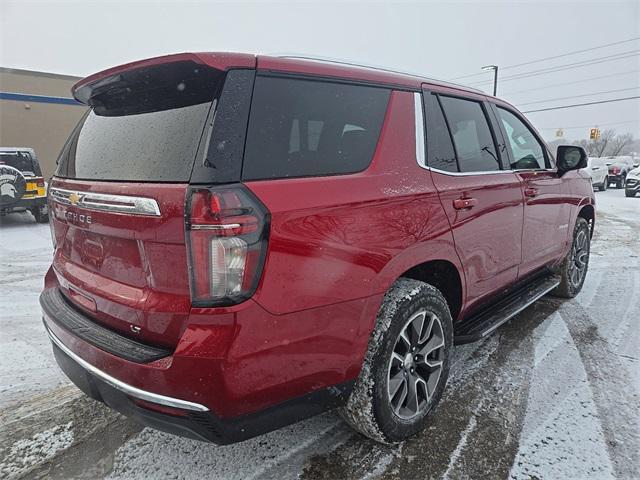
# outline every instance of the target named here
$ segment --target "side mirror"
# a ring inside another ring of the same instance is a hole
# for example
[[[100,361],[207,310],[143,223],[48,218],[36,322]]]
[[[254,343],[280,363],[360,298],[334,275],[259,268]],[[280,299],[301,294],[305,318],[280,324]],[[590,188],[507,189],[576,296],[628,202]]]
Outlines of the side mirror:
[[[560,145],[557,149],[556,163],[557,165],[559,175],[562,176],[567,172],[573,170],[578,170],[587,167],[587,155],[585,151],[582,147],[566,145]]]

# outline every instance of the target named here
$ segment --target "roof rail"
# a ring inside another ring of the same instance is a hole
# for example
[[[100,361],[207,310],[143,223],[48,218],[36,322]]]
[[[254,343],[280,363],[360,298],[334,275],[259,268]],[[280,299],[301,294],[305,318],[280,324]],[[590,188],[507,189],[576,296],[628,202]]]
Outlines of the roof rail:
[[[276,53],[278,54],[270,54],[275,57],[316,61],[365,68],[378,70],[386,72],[404,75],[413,77],[429,81],[433,81],[443,85],[447,85],[485,94],[485,92],[477,88],[461,84],[433,78],[427,77],[421,74],[397,70],[391,69],[386,67],[368,64],[362,64],[342,59],[338,59],[329,57],[315,56],[299,54]]]

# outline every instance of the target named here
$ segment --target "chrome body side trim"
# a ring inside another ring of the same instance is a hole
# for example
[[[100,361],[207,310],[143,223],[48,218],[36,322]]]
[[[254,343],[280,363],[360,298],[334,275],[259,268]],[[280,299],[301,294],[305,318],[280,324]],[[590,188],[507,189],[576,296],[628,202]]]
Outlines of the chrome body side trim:
[[[151,198],[89,192],[83,191],[74,191],[53,187],[49,189],[49,194],[54,201],[64,205],[76,206],[84,209],[114,213],[122,213],[147,216],[160,216],[161,214],[157,201]]]
[[[425,145],[425,134],[424,119],[422,103],[422,93],[414,93],[415,128],[416,144],[416,158],[417,162],[420,167],[426,168]]]
[[[143,390],[128,384],[113,377],[87,362],[72,351],[45,325],[46,330],[50,338],[55,345],[74,361],[87,371],[112,387],[132,397],[158,404],[170,407],[186,410],[202,412],[210,411],[207,407],[203,405],[150,392]]]

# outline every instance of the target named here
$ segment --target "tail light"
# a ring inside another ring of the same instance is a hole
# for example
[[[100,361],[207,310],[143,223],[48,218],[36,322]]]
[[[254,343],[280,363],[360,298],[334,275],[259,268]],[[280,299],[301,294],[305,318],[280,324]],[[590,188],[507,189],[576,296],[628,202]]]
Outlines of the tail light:
[[[191,298],[193,306],[226,306],[238,303],[250,297],[255,292],[261,275],[267,248],[269,221],[268,211],[251,192],[241,185],[219,187],[193,187],[188,191],[187,206],[186,230],[189,253],[189,263]]]
[[[43,188],[45,187],[45,183],[44,178],[40,177],[37,177],[36,179],[36,183],[37,187]]]

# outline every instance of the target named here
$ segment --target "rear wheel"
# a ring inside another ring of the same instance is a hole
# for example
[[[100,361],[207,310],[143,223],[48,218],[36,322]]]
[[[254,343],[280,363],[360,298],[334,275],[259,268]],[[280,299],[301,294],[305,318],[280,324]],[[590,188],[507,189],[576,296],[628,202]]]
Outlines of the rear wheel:
[[[625,196],[628,197],[634,197],[635,195],[635,193],[630,191],[625,191]]]
[[[590,231],[588,222],[583,217],[578,217],[575,225],[572,246],[561,266],[560,271],[561,282],[552,292],[553,295],[565,298],[573,298],[580,292],[585,280],[589,262],[590,246]]]
[[[617,182],[616,187],[619,189],[624,188],[626,183],[626,176],[622,175],[620,178]]]
[[[606,191],[607,189],[609,180],[608,177],[605,177],[603,182],[600,186],[599,190],[602,191]]]
[[[46,205],[41,205],[43,206],[35,207],[30,210],[35,219],[37,223],[47,223],[49,220],[48,214],[47,207]]]
[[[378,314],[360,376],[346,406],[341,409],[341,416],[359,432],[379,442],[389,443],[402,441],[423,429],[429,412],[436,406],[442,395],[448,377],[453,340],[452,321],[448,306],[441,292],[432,286],[416,280],[401,278],[388,291]]]

